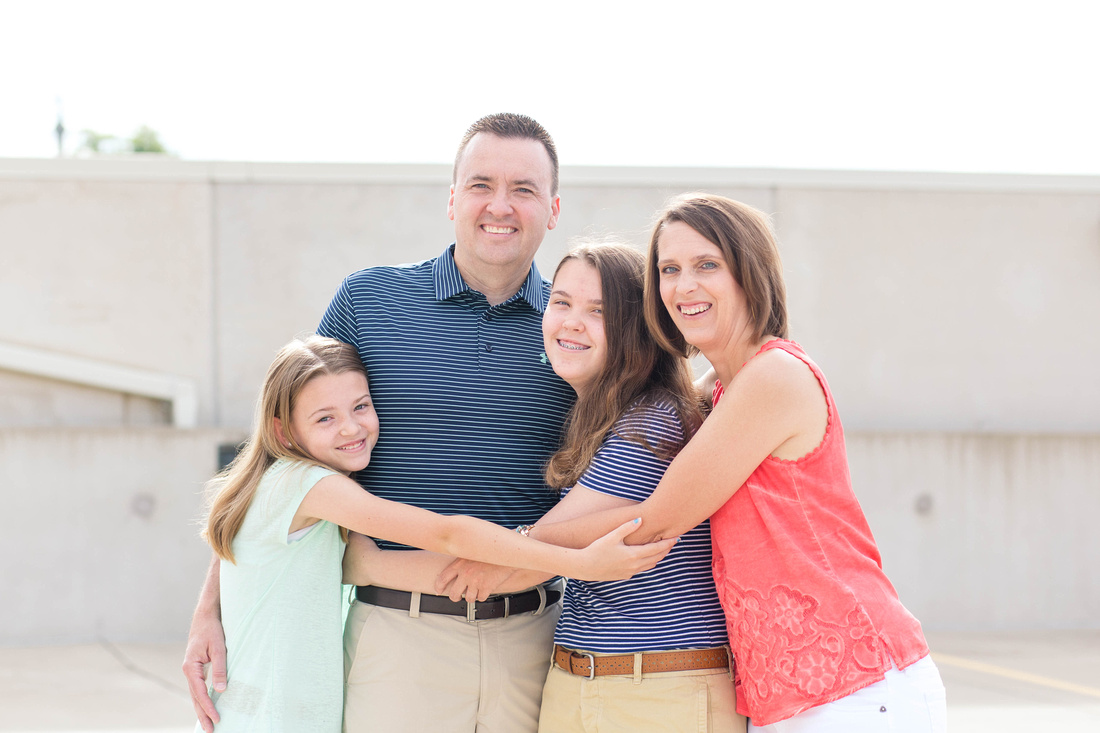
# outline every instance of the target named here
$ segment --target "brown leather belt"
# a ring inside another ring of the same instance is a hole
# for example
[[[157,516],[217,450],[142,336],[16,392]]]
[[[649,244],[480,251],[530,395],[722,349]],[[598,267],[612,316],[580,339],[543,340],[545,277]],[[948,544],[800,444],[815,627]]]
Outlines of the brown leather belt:
[[[641,674],[708,669],[730,669],[730,658],[726,647],[715,648],[642,653]],[[575,651],[555,644],[554,663],[563,670],[592,680],[595,676],[612,675],[634,675],[634,654],[597,656],[593,654]]]
[[[470,603],[466,601],[451,601],[447,596],[420,594],[418,612],[463,616],[469,621],[503,618],[513,615],[538,611],[558,602],[562,596],[560,579],[528,591],[515,594],[492,596],[486,601]],[[407,611],[411,610],[413,593],[374,586],[358,586],[355,591],[357,599],[361,602],[373,605]]]

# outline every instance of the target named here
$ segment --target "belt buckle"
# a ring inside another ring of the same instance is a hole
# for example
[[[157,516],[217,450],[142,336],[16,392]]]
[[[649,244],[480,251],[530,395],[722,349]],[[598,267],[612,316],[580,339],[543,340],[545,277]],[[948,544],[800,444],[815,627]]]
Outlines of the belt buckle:
[[[590,653],[581,653],[580,656],[589,660],[590,666],[590,670],[589,674],[584,678],[590,681],[594,680],[595,676],[595,661],[594,654]]]
[[[467,600],[466,617],[466,622],[473,623],[478,620],[477,615],[477,602]],[[507,618],[510,614],[510,596],[507,595],[502,598],[497,600],[502,600],[504,605],[503,618]]]

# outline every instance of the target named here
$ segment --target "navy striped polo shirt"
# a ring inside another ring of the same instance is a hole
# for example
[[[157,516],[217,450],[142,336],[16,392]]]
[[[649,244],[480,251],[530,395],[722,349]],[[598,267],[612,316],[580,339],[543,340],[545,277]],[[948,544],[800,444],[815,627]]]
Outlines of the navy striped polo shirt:
[[[367,371],[371,394],[380,422],[380,435],[368,467],[356,476],[362,486],[378,496],[445,514],[468,514],[508,527],[536,522],[558,499],[545,485],[542,472],[547,459],[558,448],[563,421],[576,395],[543,358],[541,319],[551,288],[534,265],[520,290],[506,302],[491,307],[484,295],[466,286],[455,264],[452,244],[440,257],[415,264],[367,268],[345,278],[322,319],[317,332],[356,346]],[[384,549],[402,548],[394,543],[378,541]]]
[[[723,646],[727,643],[726,621],[712,578],[709,522],[704,522],[686,533],[657,567],[624,581],[602,582],[568,581],[562,611],[554,637],[556,643],[577,650],[601,653],[614,653]],[[673,403],[663,398],[648,404],[636,404],[617,421],[577,484],[594,491],[639,502],[651,495],[670,463],[628,436],[642,435],[651,446],[682,440],[683,427]]]

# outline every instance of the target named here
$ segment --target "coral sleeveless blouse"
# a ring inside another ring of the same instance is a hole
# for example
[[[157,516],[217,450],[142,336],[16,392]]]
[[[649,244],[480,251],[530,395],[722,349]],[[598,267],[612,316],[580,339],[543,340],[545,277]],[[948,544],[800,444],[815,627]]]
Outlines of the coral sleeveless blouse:
[[[828,403],[828,425],[822,442],[810,453],[794,461],[766,458],[745,483],[711,518],[714,580],[726,615],[730,643],[736,662],[737,712],[751,717],[755,725],[770,725],[817,705],[834,701],[884,678],[891,666],[903,669],[929,653],[919,622],[905,609],[882,569],[879,551],[851,485],[842,428],[831,392],[821,371],[795,342],[777,339],[766,343],[757,354],[778,348],[802,360],[817,377]],[[721,383],[715,387],[715,404],[721,398]]]

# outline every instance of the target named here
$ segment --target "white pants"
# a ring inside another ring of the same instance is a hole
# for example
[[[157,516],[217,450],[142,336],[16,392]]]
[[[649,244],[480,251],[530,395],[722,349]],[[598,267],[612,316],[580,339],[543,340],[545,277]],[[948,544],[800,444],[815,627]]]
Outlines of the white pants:
[[[929,655],[903,670],[893,669],[887,671],[884,679],[833,702],[814,707],[786,720],[766,726],[756,726],[749,722],[748,733],[944,733],[946,729],[946,701],[945,690],[937,668]]]

